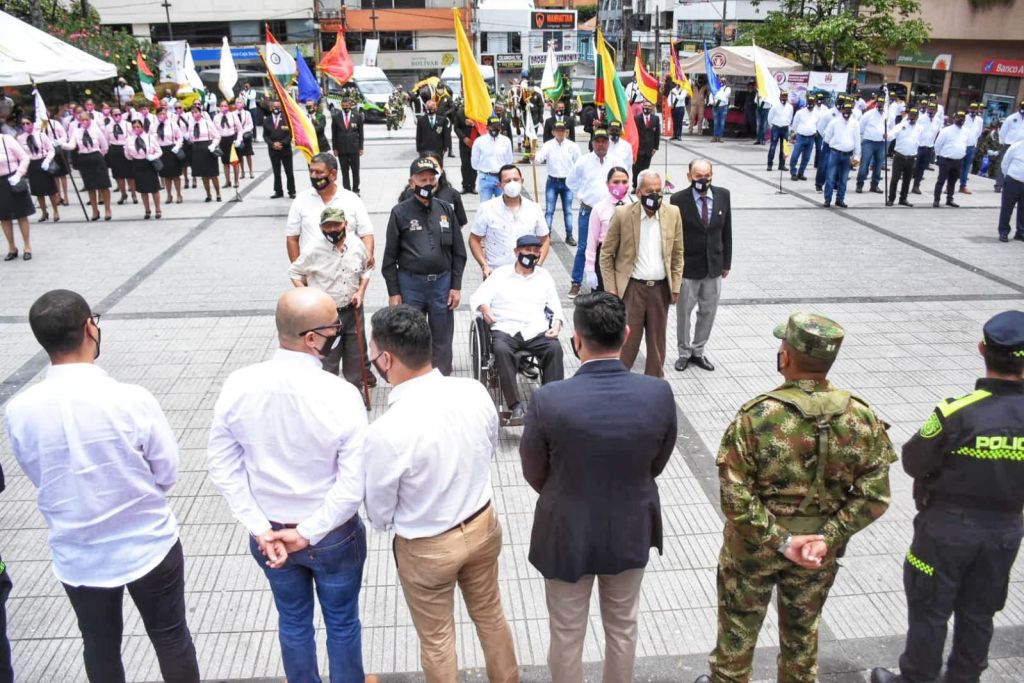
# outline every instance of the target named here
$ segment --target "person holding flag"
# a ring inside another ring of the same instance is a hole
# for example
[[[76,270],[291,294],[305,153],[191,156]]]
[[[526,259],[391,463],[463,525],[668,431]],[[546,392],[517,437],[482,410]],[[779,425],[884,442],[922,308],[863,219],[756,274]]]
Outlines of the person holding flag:
[[[708,90],[712,99],[714,125],[711,143],[724,142],[723,137],[725,133],[726,121],[731,95],[731,90],[725,78],[720,78],[714,71],[709,51],[705,42],[704,46],[705,66]]]

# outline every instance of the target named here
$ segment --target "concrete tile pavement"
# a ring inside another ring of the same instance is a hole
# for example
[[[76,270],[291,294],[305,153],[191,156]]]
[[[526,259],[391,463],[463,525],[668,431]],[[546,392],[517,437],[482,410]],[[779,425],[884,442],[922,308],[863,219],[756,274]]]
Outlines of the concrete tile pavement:
[[[760,149],[736,142],[717,146],[689,137],[680,144],[664,144],[653,165],[661,169],[668,149],[670,175],[677,186],[685,185],[685,164],[697,154],[716,160],[715,183],[732,189],[736,254],[708,352],[719,369],[667,373],[683,420],[677,451],[660,481],[665,512],[666,554],[653,556],[645,581],[641,620],[639,680],[685,680],[701,672],[715,636],[715,570],[721,530],[713,458],[723,429],[743,401],[777,383],[771,328],[794,310],[808,308],[840,320],[849,333],[833,379],[868,399],[889,422],[897,445],[913,433],[938,399],[968,391],[982,366],[973,348],[981,323],[994,312],[1021,305],[1024,293],[1021,245],[996,243],[994,196],[980,192],[962,199],[964,210],[885,209],[878,195],[850,195],[847,213],[815,207],[813,191],[775,195],[774,177],[764,173]],[[34,227],[35,260],[0,268],[0,381],[1,399],[36,378],[44,365],[23,318],[31,301],[48,288],[67,287],[81,291],[105,317],[102,366],[115,377],[144,385],[158,397],[177,433],[182,450],[180,481],[171,494],[186,552],[189,616],[204,674],[210,681],[283,676],[276,637],[276,614],[263,576],[248,553],[245,535],[205,476],[205,443],[213,405],[223,381],[232,370],[267,357],[274,347],[272,304],[287,285],[283,232],[288,200],[271,200],[266,157],[257,152],[257,180],[245,182],[243,203],[203,204],[201,190],[189,191],[187,203],[166,207],[164,220],[143,222],[119,210],[110,224],[61,223]],[[893,468],[894,503],[886,516],[854,539],[826,610],[822,638],[822,680],[864,680],[863,671],[875,662],[893,664],[902,644],[905,615],[901,573],[913,512],[906,475]],[[9,606],[16,665],[25,681],[83,681],[80,641],[72,612],[49,568],[45,526],[35,509],[33,487],[19,472],[2,434],[0,456],[10,487],[0,498],[1,548],[16,584]],[[503,599],[527,680],[546,680],[547,625],[542,582],[526,559],[535,495],[521,478],[516,447],[520,429],[505,429],[492,474],[505,534],[501,570]],[[362,600],[366,669],[403,679],[418,669],[418,647],[393,566],[388,536],[371,532]],[[410,131],[389,140],[373,128],[363,164],[362,191],[376,229],[379,260],[387,217],[413,156]],[[985,681],[1021,681],[1024,580],[1017,568]],[[159,671],[135,609],[126,602],[125,661],[131,681],[159,680]],[[467,670],[484,664],[471,624],[459,599],[459,662]],[[761,635],[757,677],[771,679],[778,639],[776,618],[770,612]],[[565,292],[571,258],[556,214],[553,257],[546,264]],[[467,306],[456,315],[456,372],[469,374]],[[603,639],[595,600],[584,656],[589,662],[601,659]],[[368,312],[387,303],[382,280],[374,278],[367,299]],[[479,269],[471,262],[463,286],[468,294],[480,283]],[[386,408],[386,386],[373,391],[373,416]],[[297,157],[297,187],[308,188],[308,176]],[[457,159],[446,159],[452,183],[459,186]],[[674,311],[670,314],[669,349],[676,345]],[[471,220],[479,197],[463,197]],[[565,345],[567,373],[578,363]],[[532,193],[532,172],[525,166],[526,188]],[[325,632],[317,619],[321,656]]]

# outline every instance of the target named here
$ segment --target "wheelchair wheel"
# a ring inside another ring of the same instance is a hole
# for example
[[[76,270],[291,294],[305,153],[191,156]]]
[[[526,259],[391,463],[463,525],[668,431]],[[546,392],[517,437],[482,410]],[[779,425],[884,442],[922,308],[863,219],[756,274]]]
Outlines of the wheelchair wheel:
[[[489,374],[486,366],[489,365],[488,339],[483,336],[489,334],[478,318],[473,319],[470,329],[470,347],[473,378],[482,383],[487,388],[489,384]]]

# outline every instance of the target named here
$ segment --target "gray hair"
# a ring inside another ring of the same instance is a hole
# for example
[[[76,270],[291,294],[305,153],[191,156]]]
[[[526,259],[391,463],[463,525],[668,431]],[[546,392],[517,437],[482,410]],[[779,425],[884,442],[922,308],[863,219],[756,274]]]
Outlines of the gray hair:
[[[326,152],[322,152],[313,156],[310,161],[310,165],[317,163],[323,163],[328,169],[337,171],[339,167],[337,158],[332,153]]]
[[[709,170],[713,170],[713,166],[711,161],[705,158],[695,158],[689,162],[688,171],[692,173],[694,166],[701,163],[708,165]]]
[[[654,170],[650,168],[643,170],[637,175],[636,182],[636,186],[638,189],[644,187],[647,179],[652,177],[656,178],[660,181],[663,181],[661,174]]]

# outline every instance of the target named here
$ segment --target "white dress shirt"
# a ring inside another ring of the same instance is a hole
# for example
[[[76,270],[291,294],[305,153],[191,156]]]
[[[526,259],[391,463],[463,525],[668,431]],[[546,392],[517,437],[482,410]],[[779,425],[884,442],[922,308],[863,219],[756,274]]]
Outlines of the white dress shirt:
[[[911,123],[909,119],[905,118],[891,131],[891,136],[894,141],[894,146],[895,152],[905,156],[915,156],[918,154],[919,142],[919,134],[921,130],[919,123]]]
[[[627,170],[627,174],[631,175],[633,162],[633,149],[631,144],[625,139],[621,137],[614,141],[609,138],[609,149],[607,156],[616,161],[613,165],[617,165]]]
[[[919,141],[919,145],[923,147],[934,147],[938,135],[941,131],[944,124],[942,118],[937,116],[932,117],[928,117],[926,121],[921,120],[925,117],[919,117],[918,125],[921,129],[918,135]]]
[[[860,127],[862,139],[867,141],[880,142],[885,141],[885,126],[886,120],[883,112],[879,112],[877,108],[872,108],[865,113],[860,121]]]
[[[979,115],[967,115],[963,128],[964,128],[965,143],[970,147],[975,147],[983,132],[984,126],[983,117]]]
[[[819,110],[816,127],[816,132],[824,137],[825,133],[835,118],[839,117],[840,115],[836,109],[827,107],[823,108],[819,107]]]
[[[1024,116],[1019,111],[1007,117],[1004,121],[999,132],[999,142],[1003,145],[1010,145],[1024,139]]]
[[[1010,146],[1010,147],[1004,154],[1001,164],[1001,168],[1004,176],[1011,177],[1020,182],[1024,182],[1024,139]]]
[[[344,211],[347,223],[347,231],[361,237],[375,234],[367,209],[361,198],[353,192],[346,190],[340,185],[336,185],[335,194],[329,202],[325,203],[315,188],[310,188],[299,193],[292,202],[286,224],[286,236],[299,236],[300,253],[325,240],[320,229],[320,215],[326,207],[338,208]]]
[[[579,148],[576,143],[566,137],[561,143],[554,138],[544,143],[536,158],[537,163],[547,163],[548,177],[566,179],[571,171],[573,166],[581,155]]]
[[[938,136],[935,143],[935,154],[938,159],[939,157],[957,160],[965,158],[966,150],[965,132],[961,126],[953,124],[945,127]]]
[[[506,205],[502,195],[483,202],[479,207],[470,233],[483,238],[484,255],[487,263],[492,269],[514,262],[516,241],[523,235],[533,234],[542,238],[550,233],[542,210],[537,203],[521,196],[519,209],[515,212]]]
[[[780,127],[788,127],[791,123],[793,119],[793,108],[791,104],[787,102],[785,104],[778,102],[772,106],[769,112],[767,120],[768,125]]]
[[[713,105],[718,106],[728,106],[731,98],[731,88],[728,86],[722,86],[712,98]]]
[[[513,163],[512,142],[505,136],[500,134],[494,138],[488,134],[476,138],[473,143],[471,157],[471,167],[478,172],[484,173],[497,174],[502,166]]]
[[[859,159],[860,145],[860,127],[859,122],[855,121],[852,116],[847,120],[841,116],[836,118],[829,127],[826,135],[828,143],[831,149],[841,152],[853,152],[855,157]]]
[[[654,216],[648,216],[645,210],[641,207],[640,214],[640,238],[632,277],[641,280],[661,280],[666,278],[660,219],[660,211],[655,213]]]
[[[805,107],[799,110],[794,116],[792,124],[793,128],[798,135],[807,136],[813,136],[817,131],[817,117],[814,110],[809,109]]]
[[[608,174],[612,167],[621,165],[621,161],[616,158],[606,154],[601,160],[594,151],[581,157],[576,163],[567,179],[567,184],[579,201],[592,207],[608,196],[607,181]]]
[[[547,332],[549,324],[544,311],[545,306],[553,312],[553,320],[564,320],[559,296],[551,274],[541,266],[537,266],[532,274],[522,275],[517,272],[513,263],[496,269],[481,285],[470,298],[471,310],[476,311],[483,305],[488,305],[496,322],[492,328],[513,336],[520,333],[525,341]]]
[[[367,431],[365,497],[367,515],[377,530],[393,529],[398,536],[407,539],[432,537],[452,529],[486,505],[492,498],[490,474],[491,460],[498,441],[498,416],[490,396],[482,384],[470,378],[444,377],[436,369],[427,374],[404,382],[390,391],[388,411],[374,421]]]
[[[208,445],[208,467],[211,481],[224,497],[236,518],[254,535],[268,531],[272,521],[285,524],[298,523],[297,531],[313,545],[357,513],[363,498],[363,442],[367,423],[364,405],[357,389],[339,376],[323,371],[320,360],[309,354],[277,348],[273,359],[237,370],[228,377],[217,400]]]
[[[97,366],[86,362],[49,366],[44,379],[13,398],[5,410],[12,451],[23,471],[38,489],[37,504],[50,530],[49,541],[53,555],[53,573],[67,585],[107,588],[122,586],[143,577],[161,563],[178,539],[178,525],[165,494],[176,482],[179,454],[174,435],[156,399],[143,387],[118,382]]]

